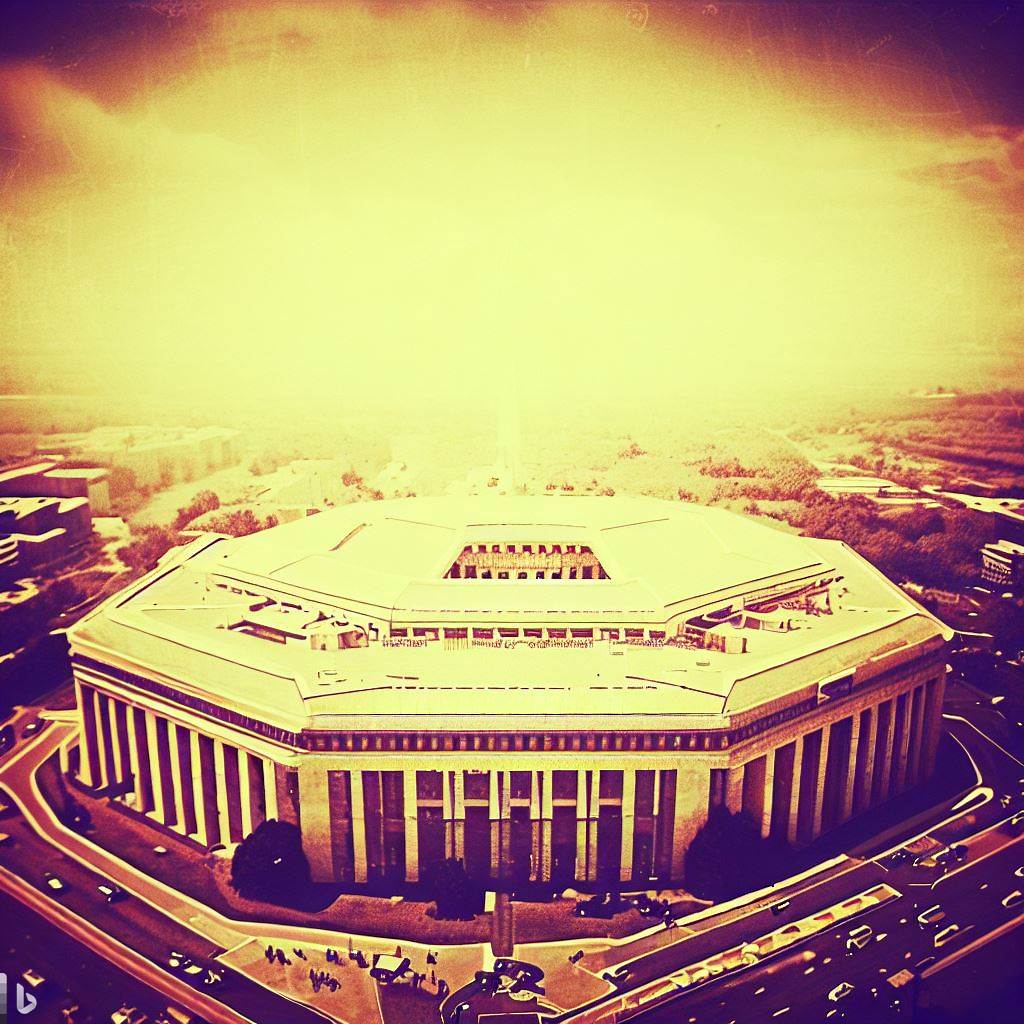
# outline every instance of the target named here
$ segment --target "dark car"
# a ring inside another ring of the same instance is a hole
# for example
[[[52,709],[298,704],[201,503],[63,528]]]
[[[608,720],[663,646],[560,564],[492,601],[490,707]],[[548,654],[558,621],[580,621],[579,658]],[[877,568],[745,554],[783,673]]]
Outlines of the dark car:
[[[0,753],[4,753],[12,748],[16,742],[16,738],[13,726],[6,724],[0,728]]]
[[[39,732],[47,724],[47,721],[37,716],[26,724],[22,732],[22,737],[29,737]]]
[[[614,916],[629,907],[619,897],[608,894],[599,894],[587,900],[577,903],[573,911],[576,916],[606,919]]]
[[[127,894],[121,887],[111,882],[104,882],[97,885],[97,891],[104,897],[107,903],[113,903],[126,898]]]
[[[624,984],[628,981],[630,974],[630,969],[628,965],[620,965],[618,967],[604,971],[601,976],[605,980],[618,987]]]
[[[539,994],[545,994],[541,982],[544,977],[544,971],[539,966],[523,961],[506,958],[500,958],[495,961],[493,969],[495,973],[513,980],[512,991],[529,991]]]

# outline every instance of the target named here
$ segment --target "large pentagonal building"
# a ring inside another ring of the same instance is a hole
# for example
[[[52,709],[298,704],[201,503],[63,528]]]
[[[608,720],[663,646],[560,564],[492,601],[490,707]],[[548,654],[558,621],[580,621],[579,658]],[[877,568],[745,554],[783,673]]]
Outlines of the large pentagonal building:
[[[430,864],[448,856],[462,858],[472,875],[514,885],[529,880],[642,886],[679,879],[687,845],[714,805],[749,812],[766,834],[801,844],[928,776],[936,756],[944,681],[945,628],[843,543],[802,538],[718,509],[646,499],[548,497],[391,500],[347,506],[241,539],[208,536],[171,552],[156,569],[76,625],[70,638],[81,725],[79,743],[64,750],[64,765],[83,787],[105,793],[158,829],[205,848],[237,842],[268,817],[297,823],[315,878],[389,887],[416,881]]]

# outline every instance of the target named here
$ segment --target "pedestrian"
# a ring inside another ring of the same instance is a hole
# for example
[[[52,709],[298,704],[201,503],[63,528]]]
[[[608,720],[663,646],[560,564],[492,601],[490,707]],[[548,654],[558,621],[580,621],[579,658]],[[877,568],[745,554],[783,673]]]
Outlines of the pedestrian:
[[[438,961],[437,958],[437,954],[432,951],[428,949],[426,960],[427,965],[436,965]]]
[[[402,955],[402,950],[400,945],[396,945],[395,954],[393,954],[397,957],[401,957]]]
[[[300,959],[305,960],[307,959],[304,953],[301,949],[293,947],[293,954]]]
[[[274,949],[272,945],[268,944],[264,952],[264,955],[268,962],[273,962],[275,957],[275,953]]]

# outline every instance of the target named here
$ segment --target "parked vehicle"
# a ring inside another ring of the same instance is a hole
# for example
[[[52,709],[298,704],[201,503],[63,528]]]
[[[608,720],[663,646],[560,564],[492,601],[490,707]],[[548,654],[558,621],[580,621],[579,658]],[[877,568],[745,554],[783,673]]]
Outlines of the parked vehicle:
[[[1001,900],[1001,904],[1006,908],[1011,909],[1020,905],[1024,900],[1024,894],[1022,894],[1020,890],[1015,890]]]
[[[863,948],[870,943],[873,933],[872,928],[865,924],[853,929],[849,933],[845,944],[847,952],[851,953]]]
[[[917,918],[918,923],[923,927],[931,926],[936,924],[945,919],[946,914],[940,904],[936,904],[919,914]]]
[[[953,940],[961,931],[960,926],[956,924],[952,924],[947,927],[935,935],[933,939],[933,944],[936,949]]]
[[[838,1002],[846,997],[854,990],[854,986],[847,982],[841,982],[828,993],[828,999],[833,1002]]]

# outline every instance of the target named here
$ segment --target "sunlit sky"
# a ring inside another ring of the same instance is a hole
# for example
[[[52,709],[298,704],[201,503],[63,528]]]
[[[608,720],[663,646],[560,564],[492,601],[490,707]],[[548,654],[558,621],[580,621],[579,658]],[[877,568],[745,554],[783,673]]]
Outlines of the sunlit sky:
[[[1016,129],[910,117],[898,75],[857,90],[854,70],[781,57],[771,79],[757,75],[734,38],[717,37],[695,22],[631,24],[619,3],[547,8],[528,18],[489,17],[459,5],[425,5],[391,14],[313,4],[210,6],[168,35],[123,38],[80,68],[12,60],[0,72],[0,115],[8,138],[16,139],[0,190],[0,331],[6,391],[48,386],[242,396],[256,402],[310,393],[481,396],[515,373],[523,393],[673,395],[844,382],[954,384],[985,366],[1013,367],[1020,344],[1019,248],[1022,145]]]

